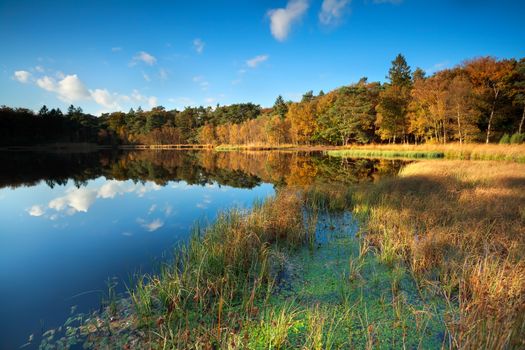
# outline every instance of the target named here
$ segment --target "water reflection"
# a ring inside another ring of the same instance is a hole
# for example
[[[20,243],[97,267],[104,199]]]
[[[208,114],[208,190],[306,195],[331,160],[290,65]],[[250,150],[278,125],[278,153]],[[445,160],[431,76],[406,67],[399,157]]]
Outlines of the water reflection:
[[[216,184],[240,188],[252,188],[264,182],[280,186],[307,186],[317,183],[329,182],[350,183],[361,181],[370,181],[380,176],[398,171],[403,162],[392,160],[351,159],[331,158],[318,153],[270,152],[159,151],[114,152],[109,151],[75,154],[54,153],[0,152],[0,162],[6,165],[0,176],[0,188],[5,187],[33,186],[44,180],[48,186],[64,185],[71,180],[78,189],[91,180],[103,176],[109,180],[119,180],[107,183],[98,193],[72,191],[54,204],[58,207],[68,206],[78,211],[84,211],[95,198],[112,198],[116,195],[131,191],[146,190],[142,188],[123,188],[121,181],[132,180],[135,184],[150,181],[160,186],[164,186],[170,181],[184,181],[190,185]],[[42,208],[34,207],[33,213],[38,214]]]
[[[70,306],[77,305],[84,311],[98,306],[108,277],[119,277],[121,292],[129,282],[131,273],[152,271],[158,260],[178,242],[185,240],[195,220],[212,221],[219,210],[235,206],[249,206],[257,198],[262,199],[283,186],[307,187],[331,183],[349,184],[362,181],[372,181],[382,175],[397,172],[401,165],[400,161],[352,160],[326,157],[321,154],[274,152],[219,153],[209,152],[155,151],[123,152],[104,151],[95,153],[16,153],[0,152],[0,162],[4,165],[0,175],[0,308],[0,349],[16,348],[26,341],[29,334],[61,324],[66,319]]]

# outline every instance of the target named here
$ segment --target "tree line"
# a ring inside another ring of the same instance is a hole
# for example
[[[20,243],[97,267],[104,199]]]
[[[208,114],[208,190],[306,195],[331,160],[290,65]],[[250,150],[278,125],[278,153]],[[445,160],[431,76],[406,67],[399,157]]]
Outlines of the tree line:
[[[321,91],[316,95],[311,91],[304,94],[299,102],[286,101],[279,95],[271,109],[251,103],[244,103],[212,107],[187,107],[181,111],[167,110],[161,106],[145,111],[141,109],[103,114],[98,118],[84,113],[80,107],[70,106],[64,115],[59,109],[49,109],[44,105],[38,113],[22,108],[15,109],[4,106],[0,107],[0,145],[26,145],[56,142],[94,142],[100,144],[263,144],[346,145],[352,143],[414,143],[481,142],[522,143],[524,138],[525,102],[525,59],[498,59],[491,57],[482,57],[466,61],[454,68],[437,71],[428,77],[420,67],[412,70],[403,55],[399,54],[393,61],[385,83],[369,82],[366,77],[353,84],[325,93]]]

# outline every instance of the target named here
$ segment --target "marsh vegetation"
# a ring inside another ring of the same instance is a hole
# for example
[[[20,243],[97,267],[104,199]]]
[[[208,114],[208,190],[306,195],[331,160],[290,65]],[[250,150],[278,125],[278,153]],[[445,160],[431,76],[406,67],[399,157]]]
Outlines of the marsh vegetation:
[[[138,276],[126,294],[108,298],[102,312],[74,316],[68,321],[66,333],[47,335],[42,345],[46,349],[78,342],[93,347],[223,349],[304,348],[304,349],[391,348],[521,349],[525,344],[525,165],[508,161],[425,160],[403,164],[397,176],[389,175],[393,169],[395,174],[400,168],[388,160],[375,160],[374,175],[357,166],[371,161],[310,156],[287,168],[282,163],[272,163],[273,152],[216,153],[204,163],[206,167],[250,171],[278,185],[275,196],[255,204],[251,210],[228,209],[207,227],[196,226],[188,243],[177,250],[173,258],[163,264],[160,272]],[[277,170],[268,165],[281,164],[282,176],[276,176]],[[246,160],[265,157],[266,163],[250,162]]]

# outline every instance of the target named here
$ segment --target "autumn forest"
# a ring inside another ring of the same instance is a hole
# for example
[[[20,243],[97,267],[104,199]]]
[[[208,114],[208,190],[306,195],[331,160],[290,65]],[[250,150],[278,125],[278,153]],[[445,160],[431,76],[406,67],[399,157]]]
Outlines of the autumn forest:
[[[466,143],[477,142],[522,143],[524,138],[525,100],[525,59],[498,59],[491,57],[483,57],[467,60],[454,68],[441,70],[429,75],[419,68],[412,69],[401,53],[393,60],[385,83],[368,81],[365,77],[355,83],[326,92],[307,91],[299,102],[286,101],[279,95],[270,109],[251,103],[243,103],[212,107],[187,107],[182,111],[168,110],[161,106],[145,111],[140,108],[126,112],[105,113],[98,117],[83,113],[82,108],[71,105],[65,113],[58,109],[44,106],[36,113],[28,109],[2,106],[0,110],[0,144],[4,146],[33,145],[55,143],[87,142],[104,145],[145,144],[272,145],[292,144],[301,145],[339,145],[377,143]]]

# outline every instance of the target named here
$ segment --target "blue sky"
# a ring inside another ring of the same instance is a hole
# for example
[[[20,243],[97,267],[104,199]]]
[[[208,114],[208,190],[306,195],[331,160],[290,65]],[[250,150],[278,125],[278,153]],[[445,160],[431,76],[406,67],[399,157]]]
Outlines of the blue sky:
[[[216,105],[250,101],[270,107],[279,93],[287,99],[296,100],[307,90],[328,90],[357,81],[361,77],[383,81],[393,58],[398,53],[403,53],[412,67],[418,66],[429,72],[461,63],[464,59],[478,56],[525,57],[525,27],[523,23],[525,1],[491,0],[334,0],[154,1],[96,1],[50,1],[0,0],[0,104],[38,109],[43,105],[65,108],[72,103],[93,114],[141,106],[146,110],[155,105],[180,109],[187,105]]]

